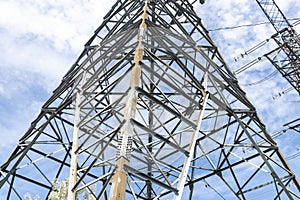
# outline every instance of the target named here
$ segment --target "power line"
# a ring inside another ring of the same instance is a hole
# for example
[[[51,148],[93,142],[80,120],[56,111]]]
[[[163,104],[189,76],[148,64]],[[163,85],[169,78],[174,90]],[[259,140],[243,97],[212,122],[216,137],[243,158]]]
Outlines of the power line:
[[[262,47],[269,42],[271,38],[269,38],[265,40],[256,45],[248,50],[247,50],[243,53],[242,53],[234,58],[235,62],[237,62],[241,59],[245,57],[251,53],[257,50],[261,47]]]
[[[248,27],[258,26],[259,25],[270,24],[270,22],[259,22],[261,23],[250,24],[246,24],[234,26],[224,27],[207,30],[211,32],[212,31],[227,30],[235,29],[239,28]]]
[[[209,29],[207,30],[211,32],[214,31],[227,30],[238,29],[236,28],[250,27],[262,25],[266,24],[270,24],[270,22],[258,22],[260,23],[248,24],[239,25],[235,26],[223,27],[213,29]],[[291,21],[296,21],[300,20],[300,18],[293,18],[291,19],[287,19]],[[295,25],[297,25],[300,23],[295,22]]]
[[[286,160],[291,160],[297,158],[299,155],[300,157],[300,152],[298,152],[290,156],[286,157]]]
[[[290,92],[293,91],[293,87],[288,87],[290,88],[284,89],[285,90],[279,92],[276,94],[272,95],[272,96],[271,98],[267,98],[264,100],[262,101],[264,102],[268,102],[276,100],[281,97]],[[297,100],[295,101],[284,101],[286,102],[295,103],[299,102]]]
[[[253,60],[245,65],[234,71],[235,76],[236,75],[244,71],[253,66],[259,62],[260,62],[266,57],[260,57],[256,58],[255,60]]]
[[[277,94],[272,96],[272,97],[274,100],[280,97],[293,90],[293,87],[290,87],[282,91]]]
[[[212,189],[213,190],[215,190],[213,191],[223,199],[226,200],[222,195],[223,194],[221,194],[214,188],[204,179],[203,181],[205,182],[205,187],[208,187]]]
[[[262,79],[258,81],[247,84],[240,84],[243,86],[251,86],[259,84],[264,82],[270,79],[275,76],[278,71],[277,69],[273,71],[273,72],[266,76]]]

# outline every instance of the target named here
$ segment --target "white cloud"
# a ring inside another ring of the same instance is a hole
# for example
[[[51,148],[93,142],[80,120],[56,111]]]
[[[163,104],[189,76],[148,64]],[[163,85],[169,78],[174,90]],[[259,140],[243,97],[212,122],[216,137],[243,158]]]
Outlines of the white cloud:
[[[19,1],[9,1],[0,1],[0,49],[1,53],[0,57],[1,61],[0,68],[9,68],[13,67],[22,70],[35,72],[44,77],[44,85],[50,93],[58,84],[61,79],[74,62],[82,50],[85,43],[89,38],[93,32],[100,24],[102,17],[111,6],[113,2],[106,2],[93,0],[61,1],[47,1],[43,0],[39,1],[27,1],[23,0]]]
[[[50,1],[20,0],[18,1],[9,0],[5,1],[0,1],[0,66],[1,77],[0,84],[0,136],[7,138],[6,143],[0,143],[0,147],[2,156],[9,154],[36,115],[42,105],[41,98],[44,103],[58,84],[67,71],[75,61],[77,56],[82,52],[85,43],[100,24],[104,15],[114,2],[110,1],[86,0],[67,1]],[[0,157],[0,163],[3,163],[4,158]],[[42,91],[43,96],[38,94]]]
[[[2,16],[0,22],[1,27],[5,27],[18,34],[19,35],[30,33],[46,38],[54,42],[56,50],[62,51],[66,50],[66,44],[69,43],[72,51],[77,50],[82,47],[83,44],[93,30],[96,29],[104,13],[111,5],[111,3],[104,4],[99,1],[79,1],[81,0],[73,1],[32,1],[30,2],[22,0],[24,1],[9,1],[1,2],[1,6],[0,11]]]
[[[291,86],[278,72],[274,77],[263,83],[252,86],[242,86],[246,92],[249,99],[255,106],[258,113],[270,134],[272,134],[283,129],[283,124],[299,117],[300,109],[299,96],[295,90],[287,93],[279,95],[283,91]],[[264,55],[278,46],[271,40],[265,46],[257,50],[238,62],[234,62],[233,58],[258,44],[263,41],[271,37],[275,32],[274,28],[269,24],[263,25],[216,31],[211,31],[212,37],[224,58],[231,68],[235,70],[243,66],[253,60]],[[197,7],[199,13],[202,18],[204,23],[208,29],[213,29],[223,27],[228,27],[246,24],[254,24],[269,21],[266,17],[255,1],[249,1],[245,0],[237,1],[225,0],[227,1],[206,1],[206,4]],[[276,69],[269,61],[263,61],[238,75],[239,84],[247,84],[255,82],[262,79]],[[287,18],[299,18],[300,14],[299,6],[294,6],[299,4],[297,0],[282,1],[278,0],[277,3]],[[295,152],[295,146],[289,143],[290,139],[281,140],[286,136],[284,135],[276,140],[280,141],[279,146],[286,157]],[[295,169],[299,168],[299,162],[292,160],[291,167]],[[294,146],[288,149],[282,148],[289,145]],[[299,178],[300,175],[299,169],[295,172]],[[299,31],[300,25],[294,28]]]
[[[4,84],[3,86],[0,82],[0,93],[1,97],[3,95],[5,95]]]

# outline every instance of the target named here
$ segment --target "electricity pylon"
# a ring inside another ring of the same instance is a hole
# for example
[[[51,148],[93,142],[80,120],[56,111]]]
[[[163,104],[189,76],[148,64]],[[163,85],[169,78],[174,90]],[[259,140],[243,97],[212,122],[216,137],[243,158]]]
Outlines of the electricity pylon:
[[[280,152],[277,146],[258,117],[255,109],[239,86],[236,77],[232,74],[193,8],[198,3],[184,0],[118,0],[106,16],[102,24],[86,44],[84,50],[48,101],[43,106],[39,115],[32,123],[7,161],[1,166],[0,195],[1,199],[22,199],[26,193],[37,194],[45,200],[52,190],[51,183],[53,179],[63,180],[69,178],[68,199],[82,198],[82,191],[86,191],[97,199],[252,199],[300,199],[299,183]]]
[[[298,93],[300,95],[300,43],[300,39],[298,34],[295,30],[291,24],[284,15],[274,0],[256,0],[256,1],[276,31],[276,33],[272,37],[279,47],[270,52],[265,55],[267,58]]]

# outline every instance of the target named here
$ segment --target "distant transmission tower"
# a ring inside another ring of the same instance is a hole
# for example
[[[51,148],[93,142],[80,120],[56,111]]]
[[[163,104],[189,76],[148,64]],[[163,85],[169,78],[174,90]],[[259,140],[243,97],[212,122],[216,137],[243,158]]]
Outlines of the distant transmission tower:
[[[27,192],[33,195],[37,194],[45,200],[53,190],[52,182],[55,178],[60,181],[69,179],[68,199],[83,199],[83,190],[96,199],[149,199],[153,200],[167,199],[300,199],[300,185],[271,137],[258,117],[255,109],[237,83],[236,77],[231,73],[193,8],[199,1],[175,0],[118,0],[106,16],[102,24],[86,44],[84,50],[48,101],[43,106],[39,115],[32,123],[7,161],[1,166],[0,199],[23,199]]]
[[[272,36],[274,40],[278,45],[278,47],[265,55],[268,59],[275,67],[281,74],[293,87],[298,93],[300,96],[300,37],[293,27],[284,15],[274,0],[256,0],[256,1],[275,29],[277,33]]]

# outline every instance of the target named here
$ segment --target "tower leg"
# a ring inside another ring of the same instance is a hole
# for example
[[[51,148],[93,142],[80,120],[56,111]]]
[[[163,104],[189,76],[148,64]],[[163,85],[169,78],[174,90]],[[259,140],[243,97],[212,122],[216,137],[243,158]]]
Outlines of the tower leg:
[[[110,200],[124,200],[125,198],[126,187],[127,179],[127,173],[123,168],[124,164],[128,164],[128,161],[123,157],[121,157],[117,162],[117,168],[114,176],[112,181],[112,185],[110,197]]]
[[[193,134],[192,139],[191,137],[191,142],[188,149],[189,153],[189,154],[188,158],[187,156],[184,163],[183,168],[179,177],[178,186],[177,185],[178,193],[178,194],[174,196],[174,200],[180,200],[182,196],[184,187],[192,159],[194,155],[194,151],[196,143],[197,136],[200,129],[201,123],[207,100],[208,100],[209,94],[205,91],[203,91],[203,97],[204,97],[203,101],[201,105],[202,107],[199,113],[197,121],[197,127]],[[206,81],[208,80],[205,80],[205,84],[206,86]]]
[[[71,155],[71,163],[69,180],[68,191],[68,200],[76,200],[76,193],[73,189],[76,183],[77,175],[77,167],[78,155],[76,152],[76,151],[78,148],[79,129],[80,128],[76,125],[79,123],[80,117],[80,110],[79,106],[80,102],[80,95],[79,91],[76,95],[75,104],[75,117],[74,126],[73,139]]]

